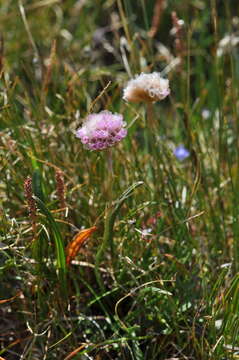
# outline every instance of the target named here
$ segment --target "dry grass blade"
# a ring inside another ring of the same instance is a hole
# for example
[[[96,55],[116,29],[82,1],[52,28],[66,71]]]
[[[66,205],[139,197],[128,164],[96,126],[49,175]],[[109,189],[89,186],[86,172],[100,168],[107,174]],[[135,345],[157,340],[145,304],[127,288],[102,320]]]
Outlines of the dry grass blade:
[[[107,84],[96,98],[97,99],[94,99],[90,106],[89,113],[93,110],[94,106],[98,100],[102,97],[107,90],[110,85],[111,85],[111,81],[110,80]]]
[[[33,49],[35,57],[36,58],[39,63],[40,61],[40,56],[36,45],[34,40],[29,26],[27,20],[24,7],[21,0],[19,0],[18,4],[23,23],[29,39],[29,41]]]
[[[48,87],[51,79],[52,67],[54,63],[56,55],[56,42],[57,41],[53,40],[52,44],[49,58],[47,62],[46,71],[43,81],[43,87],[42,85],[43,90],[43,94],[45,94],[46,95],[48,91]]]
[[[78,352],[85,348],[86,344],[84,344],[74,350],[63,359],[65,360],[69,360],[73,358]]]

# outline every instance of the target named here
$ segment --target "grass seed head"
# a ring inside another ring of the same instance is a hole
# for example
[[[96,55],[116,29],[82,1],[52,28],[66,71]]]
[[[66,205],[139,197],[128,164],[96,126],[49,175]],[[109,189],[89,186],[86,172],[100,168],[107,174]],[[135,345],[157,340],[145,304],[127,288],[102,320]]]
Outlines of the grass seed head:
[[[59,169],[57,169],[55,174],[56,184],[56,189],[58,198],[61,208],[65,208],[65,187],[63,174],[61,170]]]
[[[36,227],[36,205],[35,201],[33,197],[32,184],[32,179],[30,176],[25,180],[24,185],[24,191],[25,197],[27,201],[29,214],[30,220],[31,218],[33,232],[35,233]]]

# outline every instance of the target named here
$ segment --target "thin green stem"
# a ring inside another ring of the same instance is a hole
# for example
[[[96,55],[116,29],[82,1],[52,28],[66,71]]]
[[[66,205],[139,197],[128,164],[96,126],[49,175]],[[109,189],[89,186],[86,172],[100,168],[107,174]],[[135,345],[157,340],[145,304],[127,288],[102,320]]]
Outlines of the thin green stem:
[[[95,272],[96,278],[101,290],[104,291],[104,286],[100,275],[99,268],[101,262],[103,258],[104,254],[107,250],[109,246],[111,251],[111,256],[112,264],[114,261],[114,256],[113,235],[113,231],[114,219],[112,210],[113,194],[113,183],[114,179],[113,168],[113,163],[112,150],[113,149],[109,148],[106,153],[106,157],[108,168],[107,167],[108,175],[108,203],[106,206],[105,216],[104,229],[103,240],[101,245],[96,255]]]

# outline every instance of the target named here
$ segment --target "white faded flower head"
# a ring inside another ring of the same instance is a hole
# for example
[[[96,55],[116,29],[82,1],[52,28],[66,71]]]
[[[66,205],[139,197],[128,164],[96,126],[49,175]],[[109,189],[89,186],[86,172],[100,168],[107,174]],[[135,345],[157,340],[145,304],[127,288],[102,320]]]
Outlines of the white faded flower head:
[[[218,57],[220,57],[226,53],[230,52],[234,46],[235,48],[239,43],[239,36],[236,36],[238,35],[231,33],[233,34],[229,34],[225,35],[225,37],[220,40],[218,46],[217,51],[216,53]]]
[[[168,79],[162,78],[158,72],[154,72],[149,74],[142,73],[129,81],[124,89],[123,95],[123,99],[127,101],[136,103],[141,102],[154,102],[162,100],[170,94],[169,83]]]

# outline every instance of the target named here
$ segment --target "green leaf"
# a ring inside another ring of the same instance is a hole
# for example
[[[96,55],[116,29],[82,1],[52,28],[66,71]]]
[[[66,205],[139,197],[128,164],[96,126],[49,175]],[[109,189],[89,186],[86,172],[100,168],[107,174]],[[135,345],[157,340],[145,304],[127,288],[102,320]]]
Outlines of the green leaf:
[[[43,190],[42,185],[42,176],[40,171],[39,168],[36,168],[33,173],[32,182],[33,191],[34,195],[38,197],[42,202],[45,202]]]
[[[48,223],[53,235],[56,247],[56,257],[58,274],[60,282],[64,289],[65,291],[66,289],[66,277],[65,277],[67,269],[66,267],[66,263],[64,247],[64,242],[60,232],[58,226],[53,217],[51,213],[41,199],[34,195],[33,197],[36,201],[39,209],[41,213],[45,215]]]

